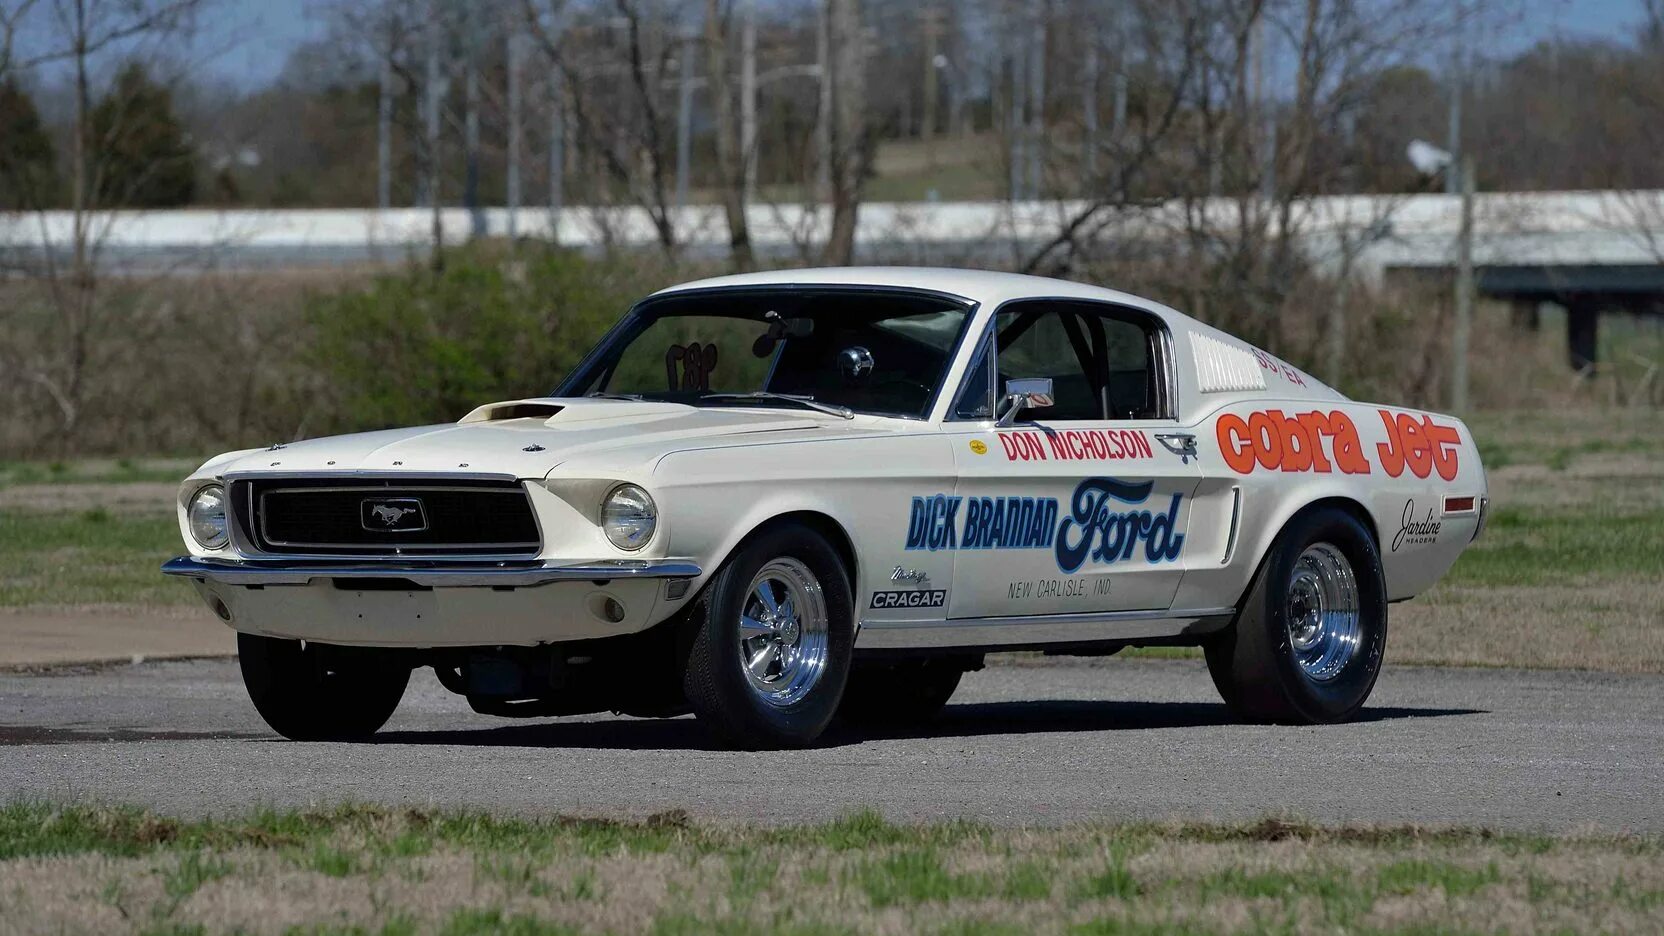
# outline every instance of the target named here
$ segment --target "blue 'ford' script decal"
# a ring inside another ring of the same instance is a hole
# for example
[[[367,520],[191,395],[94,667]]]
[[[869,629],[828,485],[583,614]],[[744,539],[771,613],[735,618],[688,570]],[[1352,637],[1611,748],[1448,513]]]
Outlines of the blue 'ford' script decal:
[[[966,497],[944,494],[913,497],[905,547],[909,550],[1011,549],[1053,549],[1060,571],[1075,573],[1088,559],[1103,564],[1132,559],[1142,543],[1143,558],[1150,563],[1173,561],[1180,555],[1185,535],[1176,530],[1183,494],[1173,494],[1164,511],[1117,509],[1120,505],[1144,505],[1153,490],[1153,482],[1129,482],[1111,478],[1088,478],[1078,485],[1070,501],[1070,514],[1062,518],[1056,497]]]

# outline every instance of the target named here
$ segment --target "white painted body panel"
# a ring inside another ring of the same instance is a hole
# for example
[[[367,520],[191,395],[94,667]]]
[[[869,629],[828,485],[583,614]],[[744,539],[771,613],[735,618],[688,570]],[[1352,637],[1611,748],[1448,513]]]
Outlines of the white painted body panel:
[[[525,484],[542,531],[541,561],[557,564],[685,558],[702,569],[681,597],[669,598],[663,581],[567,582],[510,591],[476,587],[437,588],[430,592],[366,591],[319,582],[252,589],[203,581],[198,587],[223,597],[239,630],[332,642],[394,646],[528,645],[641,631],[684,609],[742,540],[761,526],[785,515],[806,515],[847,551],[861,626],[857,647],[963,646],[964,635],[989,634],[988,645],[1169,636],[1188,631],[1201,619],[1225,622],[1287,519],[1316,501],[1333,499],[1364,515],[1377,534],[1390,597],[1405,599],[1434,584],[1474,536],[1479,510],[1443,516],[1445,496],[1485,497],[1484,472],[1467,428],[1453,418],[1352,402],[1309,376],[1214,329],[1148,300],[1080,284],[995,273],[885,268],[791,271],[710,280],[677,289],[800,284],[911,287],[959,296],[977,304],[972,324],[927,419],[838,416],[780,407],[702,409],[676,404],[588,399],[529,399],[536,415],[500,420],[503,404],[485,405],[456,424],[344,436],[222,456],[204,465],[180,489],[180,512],[195,489],[213,480],[267,476],[511,478]],[[1002,302],[1033,297],[1108,302],[1158,315],[1170,331],[1173,419],[1012,427],[946,418],[977,341]],[[967,530],[966,499],[1053,499],[1056,524],[1021,542],[1007,529],[995,548],[909,548],[917,498],[958,498],[956,537]],[[1147,497],[1116,508],[1146,512],[1151,535],[1120,561],[1091,561],[1066,571],[1057,542],[1079,545],[1080,527],[1063,528],[1082,483],[1092,478],[1150,486]],[[642,485],[659,505],[659,527],[648,546],[633,554],[612,546],[598,526],[599,499],[621,481]],[[1283,461],[1273,411],[1314,426],[1351,422],[1344,453],[1336,450],[1338,434],[1317,433],[1323,456],[1303,465],[1299,440]],[[624,604],[626,617],[610,624],[593,613],[593,596],[605,592]],[[1196,454],[1185,457],[1158,441],[1157,435],[1194,436]],[[236,550],[204,551],[184,535],[193,557],[236,560]],[[1399,418],[1418,426],[1407,442]]]

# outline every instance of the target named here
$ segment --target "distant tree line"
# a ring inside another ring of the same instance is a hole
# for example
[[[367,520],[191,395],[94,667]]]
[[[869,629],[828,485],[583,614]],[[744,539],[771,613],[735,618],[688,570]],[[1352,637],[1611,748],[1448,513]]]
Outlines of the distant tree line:
[[[97,203],[132,208],[168,208],[199,203],[199,158],[191,138],[174,107],[172,89],[152,79],[146,65],[135,61],[122,67],[107,92],[98,99],[88,116],[90,151],[100,170],[92,185]],[[60,162],[52,128],[44,123],[32,98],[14,74],[0,82],[0,210],[33,210],[66,207],[65,169]]]
[[[687,163],[694,200],[720,201],[723,192],[747,183],[767,198],[812,191],[826,180],[818,51],[826,27],[817,3],[765,4],[756,21],[753,71],[764,74],[752,152],[737,153],[734,101],[740,79],[739,18],[747,0],[671,0],[661,3],[499,0],[465,4],[427,0],[354,0],[337,4],[330,35],[296,50],[281,77],[269,87],[238,93],[189,76],[163,83],[140,61],[117,69],[90,116],[92,148],[102,148],[105,192],[140,208],[199,204],[293,207],[366,206],[378,203],[378,112],[386,96],[391,204],[421,204],[434,175],[443,202],[501,204],[509,196],[507,71],[520,69],[523,122],[519,185],[528,204],[547,200],[552,123],[565,117],[562,168],[572,203],[629,202],[662,182],[649,201],[672,202],[682,55],[689,56],[694,91]],[[1092,197],[1083,136],[1148,119],[1160,99],[1160,64],[1146,59],[1145,36],[1170,14],[1149,12],[1162,4],[1053,0],[1033,27],[1015,12],[1027,6],[988,0],[949,3],[867,0],[858,6],[864,101],[852,157],[871,179],[876,148],[894,142],[942,140],[940,147],[983,147],[979,183],[944,178],[945,195]],[[1463,133],[1468,148],[1481,154],[1482,188],[1509,190],[1664,187],[1664,39],[1653,21],[1642,21],[1632,43],[1548,40],[1510,59],[1480,63],[1471,71]],[[1409,139],[1445,140],[1452,81],[1423,65],[1389,60],[1374,74],[1350,76],[1345,112],[1325,131],[1325,159],[1345,171],[1336,184],[1360,192],[1409,192],[1426,186],[1402,156]],[[0,207],[60,206],[66,197],[65,124],[40,116],[30,74],[13,71],[0,82]],[[1265,95],[1284,134],[1298,121],[1298,90],[1273,84]],[[438,152],[430,154],[429,57],[438,44]],[[1152,173],[1138,190],[1141,197],[1182,197],[1188,182]],[[543,48],[511,62],[511,39]],[[1032,180],[1012,159],[1035,161],[1045,151]],[[1191,99],[1179,122],[1205,120]],[[175,91],[190,102],[182,115]]]

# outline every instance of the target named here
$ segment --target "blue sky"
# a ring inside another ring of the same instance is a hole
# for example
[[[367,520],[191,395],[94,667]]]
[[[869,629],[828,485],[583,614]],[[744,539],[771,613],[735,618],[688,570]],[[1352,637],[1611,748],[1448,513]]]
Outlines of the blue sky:
[[[259,87],[278,76],[290,52],[308,40],[321,37],[327,31],[322,20],[327,0],[218,0],[213,13],[200,24],[193,57],[203,62],[208,71],[244,89]],[[1628,40],[1640,16],[1640,0],[1517,0],[1522,10],[1518,20],[1495,31],[1484,47],[1488,55],[1505,55],[1523,49],[1539,39],[1557,34],[1570,37]]]

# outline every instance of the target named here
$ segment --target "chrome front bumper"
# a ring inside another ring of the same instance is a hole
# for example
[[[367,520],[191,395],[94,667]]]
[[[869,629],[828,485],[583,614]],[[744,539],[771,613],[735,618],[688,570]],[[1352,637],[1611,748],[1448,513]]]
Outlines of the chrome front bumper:
[[[539,562],[490,562],[395,560],[372,562],[258,559],[232,560],[179,557],[165,562],[160,570],[165,574],[230,585],[307,585],[316,580],[353,579],[402,579],[421,587],[533,587],[560,582],[610,582],[616,580],[667,578],[694,579],[703,573],[693,561],[676,559],[644,560],[606,560],[574,565],[552,565]]]

